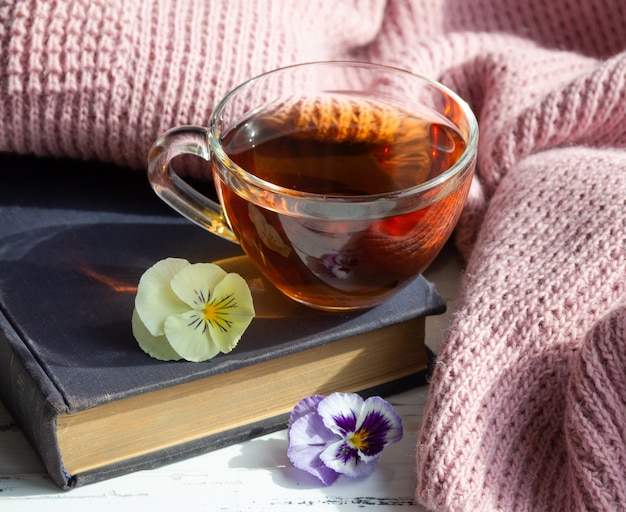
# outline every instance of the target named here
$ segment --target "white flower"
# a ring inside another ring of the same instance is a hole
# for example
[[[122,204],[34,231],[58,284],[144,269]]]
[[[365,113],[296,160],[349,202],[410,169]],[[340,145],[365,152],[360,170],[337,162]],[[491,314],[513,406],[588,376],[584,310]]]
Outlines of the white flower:
[[[234,273],[227,273],[217,265],[206,263],[191,264],[186,259],[168,258],[158,262],[147,270],[140,278],[132,320],[133,333],[141,348],[152,357],[163,360],[174,360],[205,361],[220,353],[228,353],[235,347],[255,315],[250,289],[242,277]]]

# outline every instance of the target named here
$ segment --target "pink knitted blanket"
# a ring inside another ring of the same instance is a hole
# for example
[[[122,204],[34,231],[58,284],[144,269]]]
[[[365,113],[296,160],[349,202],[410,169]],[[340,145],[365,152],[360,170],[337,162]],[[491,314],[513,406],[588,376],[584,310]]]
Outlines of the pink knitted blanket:
[[[438,360],[417,448],[417,500],[434,510],[626,510],[626,152],[626,5],[620,0],[364,0],[355,1],[293,0],[144,0],[5,0],[0,6],[0,151],[99,159],[142,170],[150,143],[168,127],[184,123],[203,124],[216,101],[234,85],[257,73],[295,62],[335,59],[367,60],[395,65],[441,80],[465,97],[476,111],[481,130],[478,170],[456,240],[467,261],[460,302]]]

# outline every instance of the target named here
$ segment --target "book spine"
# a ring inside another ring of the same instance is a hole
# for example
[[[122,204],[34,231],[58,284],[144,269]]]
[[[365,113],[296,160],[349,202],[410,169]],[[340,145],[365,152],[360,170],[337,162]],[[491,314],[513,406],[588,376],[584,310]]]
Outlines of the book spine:
[[[4,315],[0,314],[0,398],[39,456],[46,470],[54,482],[63,489],[73,488],[73,478],[64,471],[56,434],[56,419],[62,402],[58,392],[21,338]]]

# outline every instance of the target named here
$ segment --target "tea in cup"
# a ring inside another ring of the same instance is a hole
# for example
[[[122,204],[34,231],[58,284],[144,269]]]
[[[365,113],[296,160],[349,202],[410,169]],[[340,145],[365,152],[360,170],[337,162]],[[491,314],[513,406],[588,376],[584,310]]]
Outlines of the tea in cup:
[[[178,212],[215,234],[240,244],[245,253],[271,283],[287,296],[303,304],[326,311],[352,311],[372,307],[399,291],[427,268],[451,234],[463,209],[475,167],[479,126],[467,103],[443,85],[403,70],[379,65],[351,62],[319,62],[283,68],[252,79],[233,90],[218,104],[206,127],[184,126],[167,131],[153,146],[148,163],[148,177],[156,193]],[[209,161],[219,204],[197,191],[176,174],[170,161],[180,154],[194,154]]]

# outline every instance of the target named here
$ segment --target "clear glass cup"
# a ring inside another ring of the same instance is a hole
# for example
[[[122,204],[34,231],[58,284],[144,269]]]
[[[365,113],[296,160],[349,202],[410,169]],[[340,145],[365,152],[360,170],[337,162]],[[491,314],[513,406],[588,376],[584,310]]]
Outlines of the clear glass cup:
[[[475,168],[479,126],[469,106],[457,94],[438,83],[403,70],[374,64],[350,62],[317,62],[279,69],[249,80],[233,90],[215,107],[206,127],[184,126],[171,129],[156,141],[149,155],[148,176],[154,191],[172,208],[212,233],[240,244],[248,257],[271,283],[293,300],[326,311],[352,311],[372,307],[400,290],[428,267],[452,233],[463,208]],[[193,154],[207,161],[215,186],[219,203],[190,185],[177,174],[171,160],[182,154]]]

